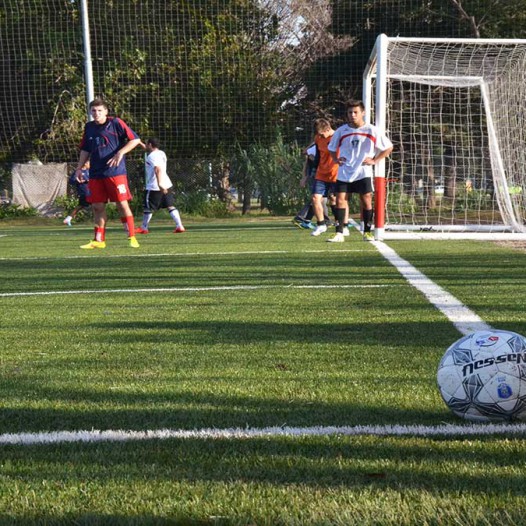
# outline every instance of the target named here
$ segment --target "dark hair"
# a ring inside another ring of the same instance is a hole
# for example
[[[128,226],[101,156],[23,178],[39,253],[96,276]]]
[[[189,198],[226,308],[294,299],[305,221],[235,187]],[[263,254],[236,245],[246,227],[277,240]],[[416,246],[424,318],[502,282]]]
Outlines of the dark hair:
[[[352,100],[348,100],[345,104],[345,107],[346,111],[352,108],[356,107],[360,107],[362,111],[365,111],[365,106],[362,100],[356,99],[350,99]]]
[[[152,137],[150,138],[148,138],[146,142],[155,148],[159,148],[160,146],[160,141],[158,138]]]
[[[101,106],[108,110],[108,106],[106,102],[101,98],[96,98],[90,102],[89,105],[89,109],[96,106]]]

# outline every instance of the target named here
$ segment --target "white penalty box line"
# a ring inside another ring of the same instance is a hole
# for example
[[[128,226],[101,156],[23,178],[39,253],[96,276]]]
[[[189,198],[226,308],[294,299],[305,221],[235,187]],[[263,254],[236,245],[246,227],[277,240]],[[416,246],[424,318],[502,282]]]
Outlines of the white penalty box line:
[[[150,293],[155,292],[159,293],[166,292],[196,292],[219,291],[243,291],[269,289],[347,289],[382,288],[398,286],[404,286],[397,284],[367,284],[347,285],[343,284],[333,285],[300,285],[287,284],[283,285],[243,285],[221,286],[199,287],[165,287],[161,288],[109,289],[74,290],[54,291],[15,292],[7,293],[0,293],[0,297],[50,296],[55,295],[73,295],[94,294],[137,293]]]
[[[447,317],[461,334],[466,335],[478,331],[491,331],[492,327],[485,322],[476,314],[455,297],[430,279],[407,261],[399,256],[394,250],[382,241],[373,241],[371,242],[385,259],[392,264],[407,281],[412,286],[421,292],[427,298],[430,303]],[[360,226],[353,220],[353,226],[359,230]]]
[[[375,241],[374,244],[382,255],[393,265],[408,282],[425,296],[433,306],[442,312],[454,325],[461,334],[466,335],[478,331],[491,331],[492,327],[487,324],[477,315],[451,294],[431,280],[407,261],[400,257],[394,250],[384,243],[380,241]]]
[[[112,254],[97,252],[97,255],[105,259],[126,258],[126,259],[139,258],[174,257],[174,258],[191,257],[241,256],[248,255],[285,255],[308,254],[335,254],[359,252],[363,252],[365,250],[357,248],[355,249],[342,249],[335,251],[331,251],[327,249],[297,250],[299,251],[289,250],[245,251],[206,252],[153,253],[140,254]],[[52,261],[64,259],[85,259],[94,258],[94,253],[88,254],[58,257],[54,256],[47,257],[43,256],[37,257],[0,257],[0,261]]]
[[[433,426],[417,425],[378,425],[293,427],[281,426],[258,428],[232,428],[222,429],[210,428],[191,430],[164,429],[140,431],[128,430],[92,430],[20,433],[5,433],[0,435],[0,445],[30,446],[35,445],[50,445],[70,443],[108,443],[170,439],[183,440],[193,439],[204,440],[238,440],[259,438],[292,437],[353,436],[404,437],[450,437],[502,435],[508,437],[514,435],[526,435],[526,424],[500,424],[442,425]]]

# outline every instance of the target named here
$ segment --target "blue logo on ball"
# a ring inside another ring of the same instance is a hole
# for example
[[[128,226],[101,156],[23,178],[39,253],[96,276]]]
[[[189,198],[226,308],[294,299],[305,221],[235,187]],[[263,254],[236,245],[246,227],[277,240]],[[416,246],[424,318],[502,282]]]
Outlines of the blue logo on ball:
[[[511,386],[505,383],[502,383],[498,385],[497,390],[498,397],[502,399],[506,399],[512,396],[512,391]]]

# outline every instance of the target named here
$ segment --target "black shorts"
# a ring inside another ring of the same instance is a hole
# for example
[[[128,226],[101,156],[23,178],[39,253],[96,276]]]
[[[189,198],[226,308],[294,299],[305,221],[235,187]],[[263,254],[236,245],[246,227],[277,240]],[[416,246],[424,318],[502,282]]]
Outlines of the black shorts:
[[[350,194],[355,193],[362,195],[374,192],[373,191],[372,180],[370,177],[368,177],[352,182],[336,181],[336,193],[346,193]]]
[[[79,207],[80,206],[84,208],[87,208],[91,206],[89,202],[87,200],[87,196],[84,194],[79,194],[78,199],[79,203]]]
[[[170,189],[165,195],[162,191],[146,190],[144,201],[144,212],[153,212],[160,209],[174,207],[175,197],[172,191]]]

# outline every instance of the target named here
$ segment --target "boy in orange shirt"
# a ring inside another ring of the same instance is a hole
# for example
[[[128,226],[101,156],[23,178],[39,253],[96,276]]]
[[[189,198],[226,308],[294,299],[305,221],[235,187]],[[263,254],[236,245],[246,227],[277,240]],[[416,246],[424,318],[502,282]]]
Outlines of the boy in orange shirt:
[[[336,203],[335,183],[337,179],[339,165],[333,159],[328,149],[329,142],[335,132],[330,123],[327,119],[320,118],[316,120],[315,124],[316,134],[314,141],[319,153],[319,162],[316,173],[312,193],[312,202],[314,211],[317,221],[317,228],[310,234],[313,236],[318,236],[327,231],[328,226],[325,217],[324,219],[323,199],[327,198],[333,211]]]

